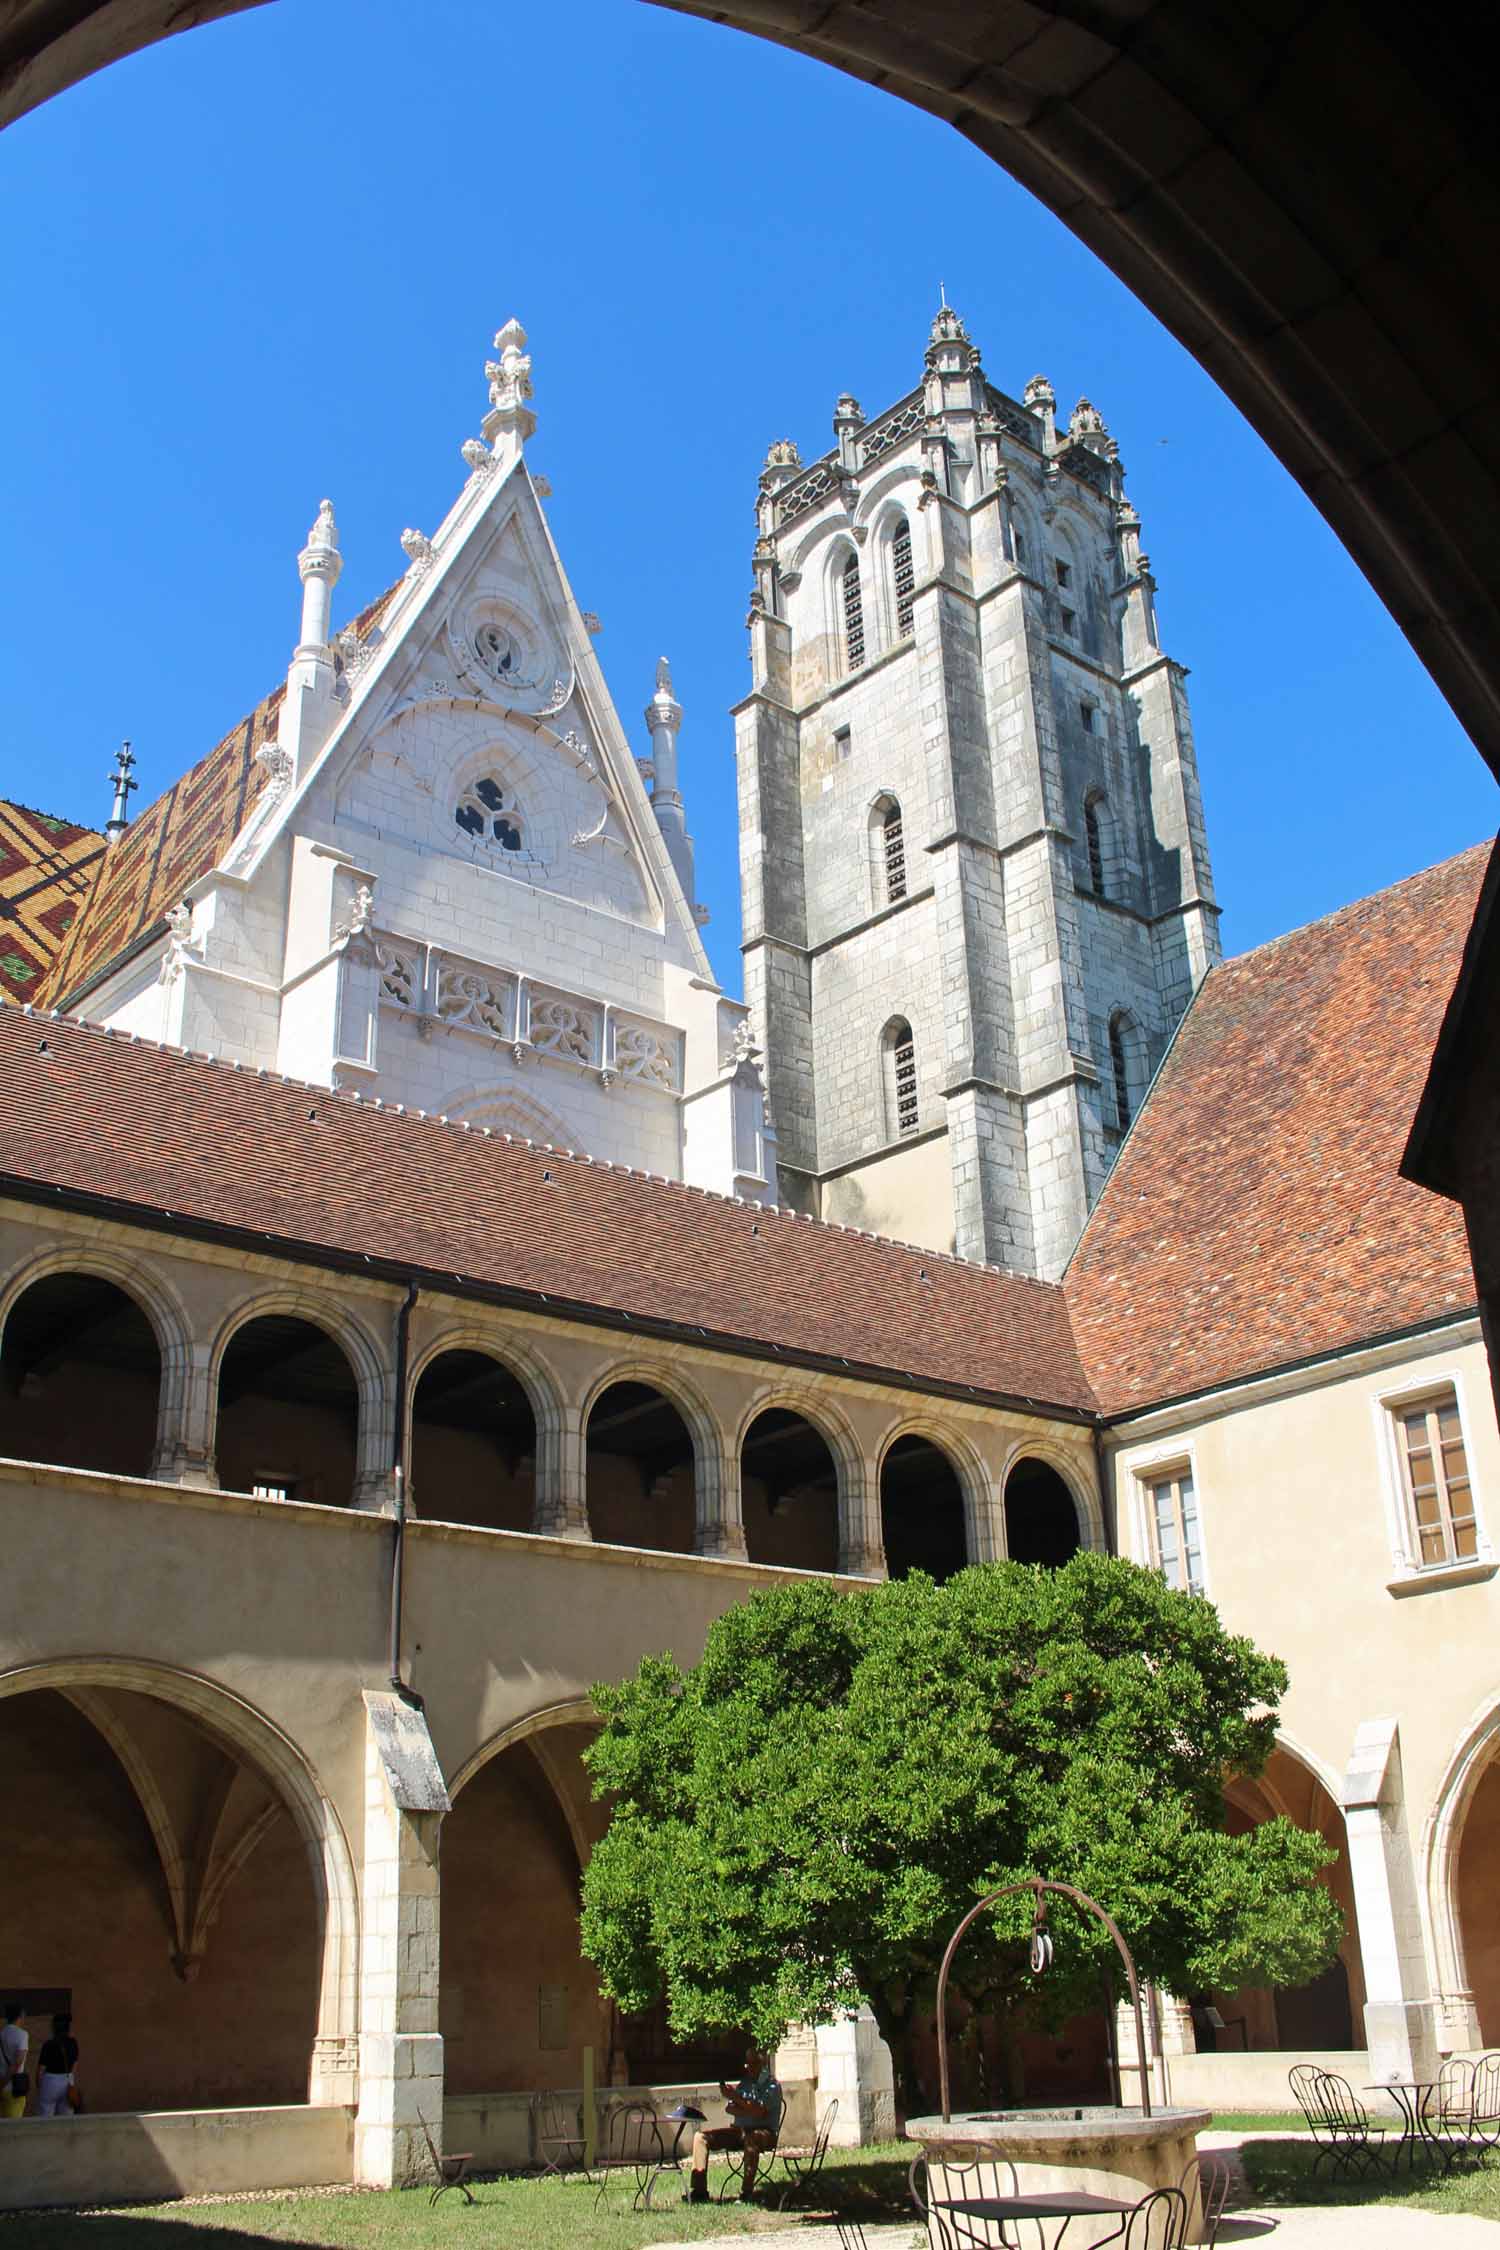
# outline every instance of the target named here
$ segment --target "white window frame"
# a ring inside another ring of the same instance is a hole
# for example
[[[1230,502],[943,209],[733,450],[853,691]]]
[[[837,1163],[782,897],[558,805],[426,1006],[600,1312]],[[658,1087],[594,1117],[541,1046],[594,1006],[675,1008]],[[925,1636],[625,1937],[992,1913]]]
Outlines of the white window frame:
[[[1200,1597],[1212,1599],[1212,1582],[1205,1506],[1194,1443],[1178,1440],[1129,1459],[1127,1471],[1130,1481],[1128,1507],[1133,1558],[1164,1577],[1157,1552],[1153,1486],[1167,1477],[1185,1475],[1191,1479],[1197,1510],[1201,1584],[1192,1590]]]
[[[1388,1389],[1383,1389],[1371,1400],[1388,1536],[1394,1569],[1387,1590],[1398,1596],[1419,1591],[1466,1584],[1489,1578],[1499,1566],[1487,1529],[1485,1497],[1477,1471],[1463,1370],[1449,1363],[1436,1362]],[[1409,1501],[1398,1416],[1446,1391],[1451,1390],[1459,1420],[1475,1521],[1475,1556],[1429,1564],[1421,1562],[1416,1526]]]

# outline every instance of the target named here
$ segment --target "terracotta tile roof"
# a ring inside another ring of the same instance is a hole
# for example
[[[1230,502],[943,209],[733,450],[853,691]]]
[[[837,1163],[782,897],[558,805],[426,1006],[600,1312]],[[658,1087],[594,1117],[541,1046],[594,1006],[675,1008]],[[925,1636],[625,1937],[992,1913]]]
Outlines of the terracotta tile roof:
[[[0,991],[25,1001],[37,999],[43,992],[50,969],[78,917],[98,876],[106,845],[103,836],[81,825],[0,799]]]
[[[110,852],[84,911],[76,920],[41,992],[25,995],[52,1005],[73,1000],[140,942],[158,930],[188,887],[213,870],[244,823],[265,780],[255,765],[255,754],[274,731],[274,722],[285,692],[280,683],[201,760],[137,817]],[[354,620],[354,631],[362,638],[380,618],[400,585],[399,579]]]
[[[251,1231],[267,1249],[322,1251],[333,1262],[369,1259],[381,1270],[417,1268],[442,1287],[463,1276],[481,1287],[546,1296],[553,1310],[582,1309],[681,1328],[777,1353],[841,1362],[936,1389],[972,1388],[1085,1412],[1092,1408],[1059,1288],[515,1141],[481,1134],[86,1026],[0,1009],[0,1111],[5,1117],[0,1193],[48,1186],[173,1214],[176,1223]]]
[[[43,996],[48,1002],[78,994],[144,938],[163,924],[166,911],[180,900],[185,889],[215,866],[244,822],[265,777],[254,766],[255,753],[269,735],[285,689],[278,687],[182,778],[135,819],[107,855],[99,878],[54,964]]]
[[[1106,1415],[1182,1395],[1452,1314],[1474,1305],[1475,1291],[1460,1211],[1399,1177],[1397,1170],[1479,893],[1489,847],[1483,845],[1210,972],[1183,1024],[1090,1221],[1065,1280],[1082,1360]]]

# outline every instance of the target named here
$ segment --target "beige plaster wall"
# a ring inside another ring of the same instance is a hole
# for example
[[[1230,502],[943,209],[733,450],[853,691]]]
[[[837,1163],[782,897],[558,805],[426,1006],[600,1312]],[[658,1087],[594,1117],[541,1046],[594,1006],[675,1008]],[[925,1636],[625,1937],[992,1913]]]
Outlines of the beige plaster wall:
[[[1283,1658],[1291,1675],[1281,1714],[1283,1743],[1342,1803],[1342,1779],[1361,1720],[1398,1719],[1406,1830],[1426,1908],[1434,1834],[1459,1753],[1486,1715],[1500,1710],[1500,1577],[1491,1574],[1465,1584],[1403,1576],[1395,1551],[1396,1488],[1385,1399],[1451,1381],[1458,1389],[1481,1533],[1500,1546],[1500,1443],[1477,1323],[1467,1324],[1123,1426],[1110,1436],[1122,1552],[1149,1559],[1141,1481],[1156,1466],[1191,1460],[1198,1499],[1208,1590],[1228,1625]],[[1491,1863],[1487,1906],[1481,1879],[1470,1881],[1464,1942],[1480,1962],[1492,1960],[1500,1923],[1500,1890]],[[1475,1809],[1489,1822],[1488,1794]]]
[[[302,2187],[350,2179],[352,2119],[344,2108],[276,2107],[222,2111],[83,2115],[65,2123],[29,2118],[6,2125],[6,2162],[0,2169],[0,2209],[23,2210],[33,2206],[145,2201],[234,2190]]]
[[[950,1148],[946,1131],[908,1150],[898,1147],[821,1183],[819,1214],[823,1219],[939,1250],[953,1250],[955,1225]]]

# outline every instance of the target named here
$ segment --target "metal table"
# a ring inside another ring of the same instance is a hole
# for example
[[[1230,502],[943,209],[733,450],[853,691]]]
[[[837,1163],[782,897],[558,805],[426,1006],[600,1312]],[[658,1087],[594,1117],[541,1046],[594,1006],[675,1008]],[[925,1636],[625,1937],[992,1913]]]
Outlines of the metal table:
[[[1419,2151],[1441,2158],[1446,2169],[1453,2153],[1430,2117],[1431,2100],[1438,2090],[1438,2081],[1409,2081],[1391,2080],[1366,2086],[1364,2090],[1389,2094],[1396,2102],[1402,2118],[1401,2136],[1392,2157],[1393,2168],[1398,2170],[1403,2154],[1413,2172]]]
[[[1124,2232],[1126,2219],[1136,2208],[1136,2202],[1082,2190],[1040,2190],[1032,2193],[993,2197],[960,2198],[949,2200],[934,2199],[933,2210],[960,2218],[999,2223],[1009,2220],[1060,2218],[1062,2222],[1054,2240],[1054,2250],[1059,2250],[1070,2222],[1074,2217],[1116,2215],[1121,2222],[1102,2242],[1112,2241]]]

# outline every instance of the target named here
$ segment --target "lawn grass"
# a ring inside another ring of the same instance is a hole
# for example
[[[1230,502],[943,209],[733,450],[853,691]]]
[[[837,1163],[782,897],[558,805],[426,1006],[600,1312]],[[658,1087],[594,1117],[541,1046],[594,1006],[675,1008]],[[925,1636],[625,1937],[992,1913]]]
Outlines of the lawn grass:
[[[1372,2172],[1361,2178],[1332,2175],[1327,2165],[1314,2177],[1315,2149],[1308,2143],[1259,2141],[1247,2139],[1240,2150],[1252,2203],[1274,2210],[1277,2206],[1350,2205],[1388,2206],[1395,2204],[1447,2214],[1468,2214],[1500,2222],[1500,2168],[1492,2162],[1482,2166],[1465,2158],[1446,2174],[1435,2164],[1420,2163],[1414,2173],[1405,2169],[1397,2176]]]
[[[614,2176],[597,2211],[595,2187],[578,2177],[534,2179],[512,2175],[475,2182],[472,2208],[453,2193],[431,2208],[429,2187],[383,2193],[299,2192],[213,2202],[179,2202],[106,2211],[0,2214],[0,2250],[250,2250],[270,2243],[296,2250],[478,2250],[645,2250],[653,2244],[746,2235],[799,2224],[800,2213],[778,2214],[772,2202],[744,2205],[736,2200],[686,2209],[670,2174],[659,2185],[660,2206],[647,2213],[632,2212],[633,2176]],[[905,2190],[910,2144],[842,2151],[827,2162],[816,2199],[819,2217],[840,2209],[871,2223],[913,2218]]]

